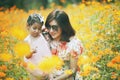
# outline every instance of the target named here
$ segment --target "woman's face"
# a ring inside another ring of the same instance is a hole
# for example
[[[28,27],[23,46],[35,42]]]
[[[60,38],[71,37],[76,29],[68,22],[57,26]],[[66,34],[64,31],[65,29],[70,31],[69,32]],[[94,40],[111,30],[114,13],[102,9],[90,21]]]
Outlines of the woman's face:
[[[33,25],[29,26],[28,25],[28,29],[29,31],[31,36],[36,37],[38,37],[41,31],[42,24],[41,26],[40,24],[35,22]]]
[[[55,20],[52,20],[49,24],[50,26],[48,28],[50,34],[54,40],[58,40],[59,41],[60,40],[62,31],[60,27]]]

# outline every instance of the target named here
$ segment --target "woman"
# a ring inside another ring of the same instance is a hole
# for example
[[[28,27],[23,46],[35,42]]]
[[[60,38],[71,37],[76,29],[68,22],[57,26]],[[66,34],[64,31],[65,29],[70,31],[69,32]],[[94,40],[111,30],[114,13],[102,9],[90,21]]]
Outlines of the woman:
[[[82,53],[83,49],[81,42],[75,37],[75,31],[72,27],[70,22],[69,19],[68,15],[63,11],[59,10],[55,10],[51,12],[47,17],[45,24],[45,26],[53,39],[50,43],[50,47],[53,55],[56,55],[61,58],[64,62],[64,66],[60,69],[55,70],[51,75],[50,73],[50,80],[78,80],[77,78],[75,79],[76,74],[78,70],[77,64],[78,56],[79,55]],[[67,71],[70,71],[70,73],[67,73]]]

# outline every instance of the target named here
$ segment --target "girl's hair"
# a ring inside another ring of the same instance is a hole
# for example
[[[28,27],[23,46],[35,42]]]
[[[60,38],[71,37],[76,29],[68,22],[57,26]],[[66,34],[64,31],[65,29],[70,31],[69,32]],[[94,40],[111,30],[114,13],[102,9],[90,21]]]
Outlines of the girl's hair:
[[[28,26],[30,26],[34,24],[36,22],[43,25],[44,21],[42,16],[38,14],[34,13],[32,14],[28,17],[27,22]]]
[[[61,39],[61,41],[65,41],[69,42],[70,40],[69,41],[70,37],[71,37],[75,35],[75,31],[72,27],[71,23],[70,23],[68,15],[63,11],[59,10],[55,9],[57,10],[54,10],[50,13],[49,14],[47,17],[45,24],[45,25],[47,29],[50,25],[48,24],[53,20],[55,20],[60,28],[61,28],[62,32],[60,41]]]

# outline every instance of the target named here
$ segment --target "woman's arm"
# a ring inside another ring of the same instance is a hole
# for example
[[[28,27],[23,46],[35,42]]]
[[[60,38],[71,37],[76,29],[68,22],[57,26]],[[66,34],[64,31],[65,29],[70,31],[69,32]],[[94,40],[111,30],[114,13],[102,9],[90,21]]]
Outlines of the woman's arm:
[[[54,80],[64,80],[72,76],[74,76],[75,72],[76,74],[77,66],[77,61],[78,59],[72,55],[70,55],[70,66],[69,64],[70,68],[70,70],[73,72],[71,74],[67,74],[65,73],[55,78]],[[73,54],[73,53],[72,52],[72,54]],[[71,80],[72,80],[72,79],[71,78]]]

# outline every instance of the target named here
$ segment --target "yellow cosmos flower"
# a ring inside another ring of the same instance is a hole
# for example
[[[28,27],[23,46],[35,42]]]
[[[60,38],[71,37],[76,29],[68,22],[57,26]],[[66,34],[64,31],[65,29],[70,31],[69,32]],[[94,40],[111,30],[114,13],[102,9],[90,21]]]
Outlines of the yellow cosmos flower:
[[[7,53],[4,53],[0,54],[0,60],[3,61],[10,61],[12,58],[12,54]]]
[[[106,1],[111,2],[113,0],[108,0]]]
[[[22,40],[27,36],[27,32],[23,29],[18,27],[12,27],[10,30],[10,34],[20,40]]]
[[[67,74],[71,75],[73,72],[73,71],[69,69],[70,70],[65,70],[65,74]]]
[[[89,64],[85,64],[83,67],[83,71],[91,71],[92,70],[92,66]]]
[[[18,57],[22,57],[26,55],[30,54],[30,47],[28,43],[24,42],[19,42],[21,43],[17,43],[14,47],[14,50],[16,54]]]
[[[81,76],[88,76],[90,73],[92,69],[92,66],[88,65],[90,64],[86,64],[84,65],[83,66],[83,72],[80,73]]]
[[[44,60],[40,62],[38,66],[40,70],[41,70],[46,73],[50,73],[51,72],[55,69],[60,69],[64,63],[63,62],[59,57],[55,56],[50,56],[52,57],[47,57],[43,59]]]
[[[85,72],[81,72],[80,75],[81,76],[88,76],[90,72],[91,71],[83,71]]]
[[[100,55],[94,56],[95,55],[91,56],[91,60],[90,58],[91,63],[95,63],[102,57]]]
[[[4,80],[14,80],[14,78],[11,78],[9,77]]]
[[[85,55],[81,55],[78,60],[77,65],[80,66],[86,64],[90,62],[90,58],[89,57]]]

